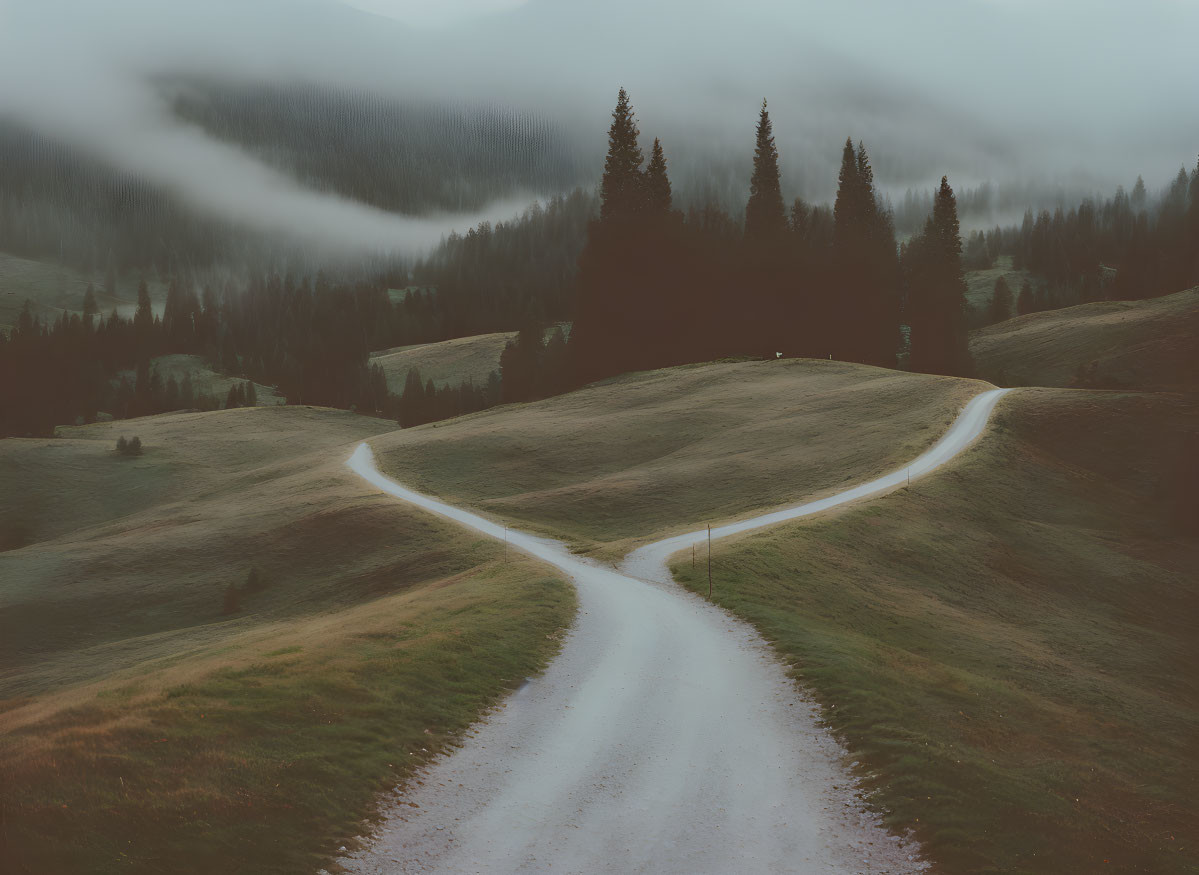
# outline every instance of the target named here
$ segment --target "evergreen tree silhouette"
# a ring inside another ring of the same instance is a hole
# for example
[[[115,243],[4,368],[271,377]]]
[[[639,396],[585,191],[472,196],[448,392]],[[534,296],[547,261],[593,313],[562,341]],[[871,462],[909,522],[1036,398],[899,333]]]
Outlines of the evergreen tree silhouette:
[[[929,217],[922,235],[909,245],[909,320],[911,332],[910,369],[923,372],[952,375],[968,375],[970,371],[965,314],[966,283],[961,261],[962,248],[955,196],[945,176],[934,198],[933,214]]]
[[[880,210],[873,180],[873,172],[863,143],[855,147],[850,137],[844,145],[834,215],[832,273],[828,281],[825,343],[828,353],[839,359],[893,367],[899,342],[899,274],[893,227],[889,215]]]
[[[637,140],[640,132],[626,91],[622,86],[618,93],[617,104],[612,114],[612,121],[609,131],[609,145],[601,185],[601,219],[605,221],[633,216],[640,211],[644,197],[643,183],[641,167],[643,156]]]
[[[1016,302],[1016,315],[1024,315],[1033,312],[1036,307],[1035,298],[1031,281],[1026,278],[1023,283]]]
[[[781,192],[778,157],[766,100],[763,98],[756,133],[756,140],[750,188],[750,194],[746,209],[746,236],[752,239],[771,239],[779,237],[786,228],[786,216]]]
[[[672,193],[671,186],[667,173],[667,164],[659,138],[655,138],[651,152],[651,157],[645,172],[644,181],[647,208],[651,214],[666,214],[672,209]]]
[[[1000,276],[996,279],[991,300],[988,308],[987,321],[989,325],[1008,320],[1012,315],[1012,293],[1004,277]]]

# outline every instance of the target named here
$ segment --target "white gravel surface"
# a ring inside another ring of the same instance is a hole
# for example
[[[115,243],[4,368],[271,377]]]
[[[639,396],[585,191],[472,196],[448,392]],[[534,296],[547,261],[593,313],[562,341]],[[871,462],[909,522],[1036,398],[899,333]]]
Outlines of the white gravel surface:
[[[821,724],[818,711],[751,627],[670,582],[667,558],[708,536],[706,530],[651,544],[632,553],[619,572],[572,555],[558,542],[527,535],[406,489],[378,472],[368,445],[362,443],[347,463],[356,473],[386,492],[509,543],[562,569],[579,589],[580,614],[559,655],[543,675],[530,680],[469,734],[463,747],[426,767],[390,808],[379,831],[339,863],[352,873],[432,872],[897,873],[924,869],[917,847],[888,834],[861,801],[842,749]],[[927,472],[964,450],[980,433],[1003,390],[992,390],[973,399],[940,442],[908,467],[830,498],[712,530],[713,538],[779,522],[887,490]]]

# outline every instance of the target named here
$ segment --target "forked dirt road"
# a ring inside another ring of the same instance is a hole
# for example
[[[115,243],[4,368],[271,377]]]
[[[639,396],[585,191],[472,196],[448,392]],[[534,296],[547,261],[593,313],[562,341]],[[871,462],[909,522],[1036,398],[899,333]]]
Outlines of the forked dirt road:
[[[358,474],[387,493],[491,535],[558,567],[574,581],[579,594],[580,614],[559,655],[542,676],[531,680],[473,732],[461,749],[429,766],[362,850],[338,862],[355,873],[425,872],[894,873],[922,870],[918,848],[889,835],[859,799],[841,747],[822,727],[818,712],[751,627],[669,582],[668,557],[707,537],[706,530],[664,540],[633,552],[618,572],[572,555],[559,543],[521,533],[406,489],[378,472],[368,445],[362,443],[347,463]],[[939,442],[911,465],[835,496],[711,530],[715,538],[792,519],[882,492],[927,473],[966,449],[981,433],[1003,390],[991,390],[974,398]]]

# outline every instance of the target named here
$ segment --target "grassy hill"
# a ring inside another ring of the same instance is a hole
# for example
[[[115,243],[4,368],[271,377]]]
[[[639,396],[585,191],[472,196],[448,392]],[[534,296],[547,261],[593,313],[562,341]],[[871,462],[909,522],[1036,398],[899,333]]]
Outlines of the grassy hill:
[[[1152,391],[1194,391],[1199,385],[1199,288],[1158,298],[1139,301],[1100,302],[1022,316],[971,333],[970,348],[979,376],[1000,385],[1142,389]]]
[[[0,552],[0,817],[0,856],[9,872],[211,872],[235,860],[248,871],[290,872],[316,869],[339,844],[360,833],[380,793],[396,785],[549,657],[573,614],[573,593],[550,569],[372,491],[342,465],[358,441],[395,426],[344,412],[298,407],[263,407],[155,417],[65,429],[58,440],[0,440],[0,489],[9,523],[22,522],[21,547]],[[119,457],[112,448],[118,434],[138,434],[146,449],[140,458]],[[239,609],[225,612],[231,584]]]
[[[486,385],[490,372],[499,370],[499,361],[506,344],[516,338],[516,332],[469,336],[435,343],[397,347],[372,353],[369,363],[380,365],[384,370],[389,390],[398,394],[402,393],[406,376],[411,368],[418,367],[424,380],[432,379],[436,386],[456,386],[465,380],[472,380],[476,386]]]
[[[469,380],[477,386],[485,386],[491,373],[500,370],[500,356],[508,343],[516,340],[517,332],[501,332],[453,339],[440,342],[397,347],[372,353],[370,363],[382,365],[390,391],[401,394],[409,369],[416,367],[425,381],[431,379],[438,387],[458,385]],[[569,334],[569,323],[562,323],[546,329],[546,337],[559,327]]]
[[[241,378],[226,376],[215,371],[204,357],[196,355],[180,354],[171,354],[151,358],[151,371],[156,370],[164,383],[172,376],[181,384],[185,376],[190,375],[194,391],[198,394],[210,394],[222,403],[232,385],[247,382]],[[255,383],[258,406],[282,405],[286,403],[286,398],[275,391],[274,387],[259,383]],[[131,384],[136,382],[136,370],[122,371],[118,376],[124,376]]]
[[[974,381],[912,374],[830,361],[799,359],[686,366],[621,376],[566,395],[525,405],[500,407],[455,420],[395,432],[372,440],[382,468],[414,487],[568,540],[581,549],[618,557],[633,545],[673,531],[749,514],[873,476],[916,456],[940,436],[968,399],[986,387]]]
[[[716,545],[715,600],[759,627],[823,704],[827,721],[843,736],[891,824],[914,828],[935,861],[954,872],[1194,872],[1199,865],[1199,822],[1195,817],[1194,789],[1199,780],[1199,644],[1193,619],[1199,615],[1199,539],[1176,529],[1176,504],[1199,485],[1179,482],[1186,437],[1199,431],[1199,403],[1170,396],[1023,389],[1000,402],[994,427],[979,445],[934,476],[887,496],[820,519],[794,523]],[[683,584],[706,595],[708,580],[682,556],[672,570]]]
[[[947,872],[1088,871],[1185,871],[1195,863],[1194,788],[1199,706],[1192,618],[1199,610],[1199,541],[1178,532],[1173,511],[1185,494],[1179,486],[1186,436],[1199,429],[1199,406],[1178,396],[1024,389],[1002,402],[985,440],[944,471],[888,497],[716,546],[716,598],[761,629],[825,706],[826,717],[844,737],[893,826],[914,829]],[[600,558],[615,559],[648,538],[830,492],[902,464],[937,439],[978,384],[816,360],[688,366],[616,378],[559,398],[373,438],[382,465],[403,481],[531,528],[561,536]],[[706,584],[684,559],[673,569],[680,582],[706,593]]]
[[[1030,272],[1014,269],[1013,264],[1014,258],[1009,255],[996,257],[993,268],[966,272],[967,289],[966,298],[968,307],[980,315],[972,318],[980,318],[990,305],[993,296],[995,283],[1001,277],[1005,279],[1012,293],[1013,305],[1025,280],[1031,278]]]
[[[132,317],[136,310],[137,290],[141,277],[129,275],[117,278],[117,293],[110,295],[105,291],[103,274],[90,275],[54,262],[34,260],[0,252],[0,330],[7,330],[14,324],[26,301],[30,300],[32,312],[44,320],[57,319],[64,311],[81,312],[84,297],[89,281],[94,287],[94,293],[100,312],[106,315],[115,309],[124,317]],[[147,276],[147,285],[155,313],[161,315],[166,296],[167,284]]]

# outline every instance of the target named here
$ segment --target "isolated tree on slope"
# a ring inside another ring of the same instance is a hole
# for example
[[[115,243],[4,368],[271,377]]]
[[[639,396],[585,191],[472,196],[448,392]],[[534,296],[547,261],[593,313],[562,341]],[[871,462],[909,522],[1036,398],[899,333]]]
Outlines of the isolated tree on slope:
[[[988,312],[988,324],[993,324],[1011,319],[1012,311],[1012,293],[1004,277],[1000,276],[996,280]]]
[[[634,215],[639,211],[643,195],[643,182],[641,168],[643,156],[637,141],[639,132],[627,92],[621,87],[609,132],[609,144],[601,186],[601,220],[605,221]]]
[[[750,184],[750,195],[746,209],[746,235],[753,239],[771,239],[780,236],[787,227],[786,216],[781,191],[777,149],[772,132],[772,125],[767,108],[767,101],[763,99],[757,128],[753,171]]]
[[[1036,307],[1036,303],[1031,281],[1026,278],[1023,283],[1016,302],[1016,311],[1017,315],[1025,315],[1034,311]]]

